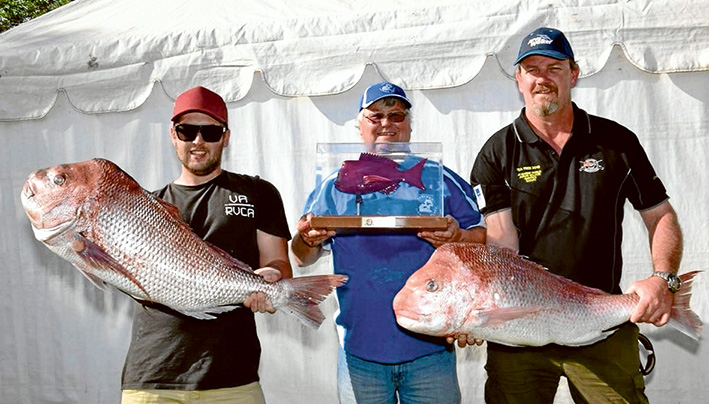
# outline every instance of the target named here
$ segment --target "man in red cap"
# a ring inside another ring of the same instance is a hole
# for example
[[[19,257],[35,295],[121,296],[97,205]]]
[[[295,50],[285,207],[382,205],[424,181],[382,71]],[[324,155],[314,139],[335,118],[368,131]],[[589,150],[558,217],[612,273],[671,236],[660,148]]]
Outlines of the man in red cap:
[[[226,104],[219,95],[203,87],[195,87],[179,95],[175,101],[170,135],[178,157],[182,164],[181,173],[176,180],[156,192],[159,197],[177,206],[183,218],[198,235],[253,268],[267,280],[273,282],[292,275],[287,248],[290,235],[280,194],[270,183],[260,178],[228,172],[221,168],[221,156],[230,139]],[[253,312],[274,312],[274,308],[262,292],[249,295],[244,304],[245,308],[239,308],[219,315],[213,320],[201,320],[186,316],[161,305],[144,306],[135,312],[131,341],[122,375],[122,403],[228,403],[260,404],[266,403],[259,383],[258,370],[261,351]]]

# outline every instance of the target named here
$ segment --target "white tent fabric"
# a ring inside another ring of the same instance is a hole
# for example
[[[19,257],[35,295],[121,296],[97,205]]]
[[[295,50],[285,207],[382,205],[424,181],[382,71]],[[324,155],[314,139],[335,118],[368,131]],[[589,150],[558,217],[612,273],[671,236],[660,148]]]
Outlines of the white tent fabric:
[[[176,178],[180,167],[166,133],[173,99],[181,90],[201,84],[220,92],[228,101],[233,143],[225,150],[225,169],[265,177],[281,190],[289,222],[294,228],[307,194],[314,185],[316,142],[358,142],[353,123],[359,94],[370,84],[383,78],[402,84],[413,101],[413,140],[443,142],[445,164],[466,178],[482,142],[517,116],[523,103],[510,74],[520,38],[538,26],[553,26],[567,32],[584,74],[572,96],[588,112],[616,120],[637,133],[670,194],[686,237],[682,271],[709,269],[709,177],[701,174],[709,151],[709,1],[532,1],[528,2],[394,1],[367,4],[351,1],[197,1],[79,0],[0,35],[0,188],[0,206],[6,220],[0,228],[0,274],[0,401],[10,403],[119,403],[121,368],[130,337],[131,315],[138,305],[122,294],[100,292],[71,267],[34,239],[18,197],[28,173],[45,166],[102,157],[118,163],[147,189],[155,189]],[[263,348],[261,377],[268,403],[336,403],[336,332],[330,319],[317,332],[306,329],[285,313],[257,316]],[[672,328],[640,327],[653,341],[659,365],[646,380],[648,394],[652,403],[699,402],[708,395],[709,350],[703,340],[693,342]],[[638,214],[626,207],[623,286],[651,272],[646,231]],[[483,402],[485,347],[458,349],[459,378],[464,403]],[[703,319],[709,318],[709,274],[704,273],[695,280],[692,306]],[[331,272],[328,257],[308,268],[294,268],[296,275]],[[572,402],[562,382],[557,403]],[[322,306],[328,317],[337,309],[331,297]]]
[[[567,31],[585,76],[596,73],[603,67],[614,44],[619,44],[632,64],[645,71],[656,73],[706,70],[709,63],[708,9],[702,3],[671,0],[628,1],[582,1],[476,2],[449,0],[435,2],[400,0],[366,4],[353,0],[265,1],[221,1],[121,0],[77,1],[4,34],[0,43],[0,87],[5,95],[0,104],[0,120],[40,118],[55,104],[58,89],[64,89],[75,108],[88,113],[128,111],[143,103],[158,80],[171,98],[192,84],[205,83],[231,101],[242,99],[251,87],[254,71],[261,71],[270,90],[281,96],[309,96],[338,94],[355,86],[367,64],[374,64],[381,75],[412,89],[450,88],[468,83],[478,74],[488,55],[494,55],[505,73],[510,74],[521,34],[542,25],[570,27]]]

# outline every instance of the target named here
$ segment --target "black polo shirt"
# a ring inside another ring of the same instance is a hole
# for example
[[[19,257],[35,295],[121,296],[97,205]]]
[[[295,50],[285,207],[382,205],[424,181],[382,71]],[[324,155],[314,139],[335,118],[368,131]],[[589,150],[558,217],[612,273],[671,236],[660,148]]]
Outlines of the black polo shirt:
[[[484,215],[511,208],[514,225],[518,228],[520,254],[525,255],[552,271],[582,284],[613,293],[621,293],[619,285],[622,266],[621,252],[623,207],[627,198],[638,211],[653,207],[668,199],[665,188],[657,176],[635,134],[626,128],[610,120],[590,115],[573,104],[574,122],[571,136],[559,155],[534,133],[524,117],[524,110],[513,123],[497,132],[487,141],[478,155],[471,173],[471,183],[475,188],[481,210]]]

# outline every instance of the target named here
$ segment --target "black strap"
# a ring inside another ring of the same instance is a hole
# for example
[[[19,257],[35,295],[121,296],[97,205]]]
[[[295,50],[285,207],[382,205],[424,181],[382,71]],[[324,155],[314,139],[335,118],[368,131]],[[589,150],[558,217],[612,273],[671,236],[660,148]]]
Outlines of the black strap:
[[[650,340],[644,335],[641,332],[638,336],[639,344],[644,348],[647,353],[647,361],[645,365],[646,366],[640,365],[640,371],[643,376],[646,376],[651,373],[654,368],[656,363],[656,359],[653,346]]]

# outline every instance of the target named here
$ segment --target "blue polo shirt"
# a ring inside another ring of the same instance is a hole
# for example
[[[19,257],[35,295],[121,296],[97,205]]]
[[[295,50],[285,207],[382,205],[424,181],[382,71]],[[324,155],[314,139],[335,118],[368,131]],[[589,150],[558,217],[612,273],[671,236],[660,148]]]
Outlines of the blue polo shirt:
[[[445,340],[413,333],[398,326],[392,306],[394,297],[405,284],[410,275],[426,263],[434,249],[429,243],[413,234],[405,233],[366,233],[338,234],[330,240],[335,273],[349,276],[348,282],[336,291],[340,309],[336,319],[345,350],[349,353],[366,360],[387,364],[405,362],[446,349]],[[423,182],[443,171],[443,186],[444,216],[449,214],[457,220],[462,230],[483,224],[471,186],[451,170],[429,161],[424,167],[422,175]],[[339,191],[333,186],[338,173],[334,173],[310,194],[303,213],[311,212],[316,215],[356,215],[356,196]],[[422,190],[403,182],[390,196],[379,192],[362,195],[361,214],[365,214],[379,203],[410,205],[425,210],[425,193],[432,189]],[[401,166],[411,167],[415,160],[406,160]],[[401,212],[411,212],[408,207]]]

